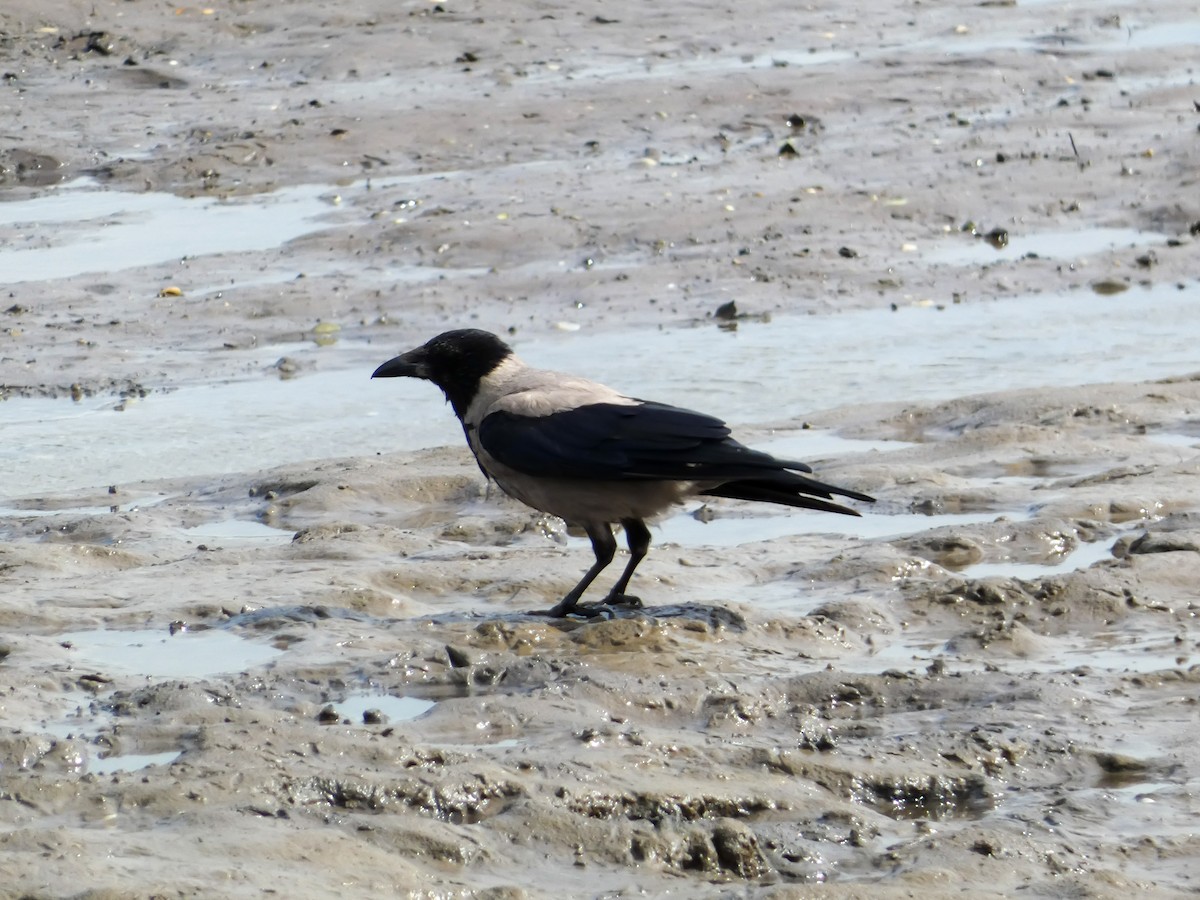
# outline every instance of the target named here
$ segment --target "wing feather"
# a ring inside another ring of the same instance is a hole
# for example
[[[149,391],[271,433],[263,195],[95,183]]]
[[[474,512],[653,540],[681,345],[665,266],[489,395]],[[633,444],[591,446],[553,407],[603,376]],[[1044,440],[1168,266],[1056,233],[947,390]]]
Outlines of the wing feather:
[[[479,445],[493,458],[516,471],[536,476],[591,480],[666,480],[721,481],[758,477],[785,469],[812,471],[802,463],[783,461],[734,441],[726,424],[715,417],[661,403],[641,402],[634,404],[595,403],[534,418],[500,410],[485,416],[478,428]]]

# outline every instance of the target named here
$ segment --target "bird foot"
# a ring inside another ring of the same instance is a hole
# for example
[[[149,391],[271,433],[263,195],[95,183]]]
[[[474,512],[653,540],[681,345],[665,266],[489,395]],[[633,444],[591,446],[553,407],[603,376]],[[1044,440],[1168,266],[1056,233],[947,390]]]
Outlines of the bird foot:
[[[575,616],[587,619],[599,618],[610,619],[615,618],[615,611],[601,604],[575,605],[564,607],[561,603],[548,610],[531,611],[531,614],[553,618],[564,618]]]
[[[602,602],[603,605],[614,606],[622,606],[631,609],[643,609],[644,605],[641,599],[637,596],[625,594],[609,594]]]
[[[627,609],[641,609],[645,606],[639,597],[626,594],[610,594],[603,600],[597,603],[584,605],[560,603],[546,611],[537,611],[533,614],[556,618],[563,618],[569,616],[577,616],[588,619],[598,618],[611,619],[616,618],[616,613],[613,607],[623,607]]]

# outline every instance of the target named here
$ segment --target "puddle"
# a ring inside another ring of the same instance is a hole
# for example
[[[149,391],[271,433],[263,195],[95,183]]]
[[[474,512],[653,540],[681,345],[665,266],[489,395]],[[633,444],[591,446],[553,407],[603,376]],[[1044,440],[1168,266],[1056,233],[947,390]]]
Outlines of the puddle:
[[[451,172],[376,179],[358,179],[345,185],[303,184],[264,193],[226,198],[207,196],[189,198],[163,192],[135,192],[111,190],[88,178],[74,180],[28,199],[0,203],[0,267],[6,284],[67,278],[89,273],[109,273],[186,258],[191,259],[225,253],[249,254],[277,248],[299,237],[339,226],[358,213],[339,215],[340,208],[353,209],[352,201],[372,190],[439,181],[458,174]],[[274,273],[264,265],[246,281],[193,287],[191,293],[199,294],[238,287],[272,284],[296,278],[294,263]],[[416,266],[380,269],[380,277],[416,282],[445,277],[444,268]],[[338,265],[307,267],[309,277],[338,272]]]
[[[1098,640],[1082,642],[1065,650],[1062,660],[1064,667],[1086,667],[1093,670],[1117,673],[1142,674],[1185,667],[1189,664],[1179,664],[1179,649],[1169,640],[1130,639],[1127,634],[1112,633],[1107,641],[1102,637]]]
[[[115,504],[108,506],[88,506],[62,507],[43,509],[36,509],[21,507],[0,506],[0,516],[8,518],[37,518],[59,516],[94,516],[106,514],[132,511],[150,504],[135,501],[121,504]]]
[[[997,249],[985,240],[960,232],[949,235],[944,242],[922,255],[927,262],[960,265],[1016,260],[1033,253],[1039,258],[1062,259],[1075,259],[1117,248],[1131,249],[1149,245],[1162,245],[1168,240],[1168,235],[1125,228],[1095,228],[1081,231],[1040,232],[1028,234],[1010,232],[1009,241],[1005,247]]]
[[[1000,480],[1032,486],[1044,484],[1047,479],[1078,477],[1096,474],[1105,469],[1105,464],[1094,460],[1085,460],[1068,457],[1042,457],[1029,456],[1010,461],[997,460],[950,468],[948,472],[958,477],[980,480]]]
[[[1030,563],[1011,561],[980,563],[953,570],[967,578],[981,578],[991,576],[1013,577],[1021,579],[1030,579],[1065,573],[1087,568],[1099,561],[1113,559],[1112,549],[1116,542],[1115,537],[1113,540],[1082,543],[1058,562],[1050,564]]]
[[[113,717],[110,713],[100,708],[95,695],[81,691],[69,691],[63,696],[63,708],[69,711],[56,718],[48,717],[39,721],[33,728],[38,731],[62,739],[92,736],[100,730],[112,723]]]
[[[119,756],[97,757],[90,757],[86,765],[86,771],[92,774],[99,775],[138,771],[155,765],[169,765],[181,755],[181,751],[166,751],[158,753],[138,754],[127,754]]]
[[[1151,432],[1144,435],[1147,439],[1156,443],[1187,449],[1200,449],[1200,435],[1193,434],[1166,432]]]
[[[1104,46],[1142,50],[1184,46],[1193,47],[1200,45],[1200,20],[1191,22],[1167,22],[1151,25],[1130,24],[1118,30],[1112,30],[1111,35],[1108,39],[1097,43]]]
[[[1189,667],[1194,661],[1186,659],[1181,663],[1179,650],[1171,638],[1131,636],[1127,633],[1110,632],[1097,635],[1064,635],[1053,642],[1058,647],[1056,669],[1066,671],[1081,667],[1097,672],[1116,674],[1143,674]],[[840,666],[848,671],[878,674],[891,669],[902,671],[923,670],[936,659],[943,658],[950,672],[997,670],[1007,673],[1045,673],[1050,650],[1027,659],[1013,658],[1001,661],[986,651],[980,651],[977,658],[971,647],[949,651],[943,643],[913,643],[898,641],[883,647],[868,657],[838,657]]]
[[[1192,47],[1200,43],[1200,22],[1167,22],[1144,24],[1128,22],[1125,12],[1133,7],[1110,0],[1092,0],[1087,6],[1098,12],[1107,6],[1122,10],[1121,27],[1085,29],[1073,28],[1046,29],[1034,34],[1016,34],[997,28],[979,29],[954,39],[940,38],[890,46],[881,51],[886,54],[936,50],[950,56],[982,55],[999,51],[1026,51],[1060,53],[1140,51],[1178,47]],[[1022,0],[1022,6],[1061,6],[1061,0]]]
[[[70,277],[91,272],[110,272],[177,259],[229,252],[247,253],[275,248],[304,234],[327,227],[322,221],[335,206],[336,190],[327,185],[301,185],[266,194],[224,199],[210,197],[184,198],[161,192],[137,193],[103,190],[91,179],[79,179],[31,199],[0,204],[0,234],[5,234],[0,262],[7,283]]]
[[[499,749],[510,749],[525,746],[525,740],[520,738],[506,738],[488,743],[468,743],[446,742],[441,746],[460,751],[469,752],[492,751]]]
[[[22,729],[50,735],[61,740],[74,739],[86,742],[88,750],[79,756],[79,770],[98,775],[138,771],[150,766],[169,764],[179,757],[182,751],[177,749],[150,753],[130,753],[104,757],[97,755],[104,750],[91,741],[95,736],[113,728],[117,720],[101,698],[84,691],[70,691],[63,697],[63,706],[69,711],[56,718],[46,718],[30,726],[18,726]]]
[[[370,710],[378,710],[385,718],[386,722],[393,723],[414,719],[429,711],[437,704],[433,701],[407,696],[397,696],[369,691],[351,693],[342,701],[332,704],[339,715],[355,724],[362,724],[364,713]]]
[[[1120,82],[1121,89],[1123,94],[1138,95],[1154,91],[1161,91],[1193,86],[1196,82],[1196,77],[1193,71],[1186,70],[1178,72],[1159,72],[1137,76],[1122,76]]]
[[[917,446],[913,443],[895,440],[869,440],[843,437],[831,431],[820,429],[804,429],[785,432],[781,431],[772,433],[768,438],[761,440],[746,440],[745,443],[752,443],[754,447],[781,458],[810,463],[823,459],[870,452],[881,453]]]
[[[1028,518],[1028,513],[994,511],[978,513],[927,515],[913,513],[877,514],[862,506],[863,516],[857,517],[779,508],[780,512],[750,512],[750,509],[775,509],[763,505],[747,508],[748,515],[720,515],[707,523],[692,516],[693,507],[670,517],[653,529],[655,543],[688,546],[732,546],[805,534],[834,534],[863,539],[893,539],[940,527],[994,522],[1000,516],[1013,521]],[[730,508],[720,505],[718,512]]]
[[[10,421],[8,403],[0,403],[0,424],[7,438],[0,448],[0,501],[10,499],[33,484],[40,494],[112,484],[126,484],[152,479],[252,471],[290,462],[453,444],[461,441],[461,429],[442,404],[438,392],[408,379],[394,379],[385,385],[368,380],[373,362],[358,369],[341,369],[289,380],[267,377],[258,380],[181,388],[170,393],[151,395],[117,413],[109,400],[92,398],[84,408],[73,408],[70,400],[23,400]],[[376,348],[367,359],[386,359],[393,351]],[[80,456],[75,450],[86,445],[96,451]],[[73,458],[71,467],[61,465],[63,458]]]
[[[646,82],[648,78],[674,78],[783,67],[802,67],[827,65],[853,59],[855,55],[852,51],[813,46],[807,49],[741,55],[711,54],[681,59],[673,59],[658,57],[639,57],[616,60],[610,64],[595,64],[577,67],[565,63],[557,70],[545,67],[528,77],[528,81],[591,80],[607,82],[629,81]],[[828,44],[828,40],[814,34],[813,43]]]
[[[283,652],[270,646],[245,639],[225,631],[211,630],[170,634],[164,630],[97,630],[60,634],[59,640],[70,643],[74,668],[93,670],[106,674],[158,678],[199,678],[244,671],[270,662]]]
[[[275,543],[280,544],[287,544],[291,542],[295,532],[271,527],[257,521],[233,520],[226,520],[219,522],[209,523],[182,530],[186,538],[209,542],[219,542],[226,545]]]
[[[516,346],[521,356],[537,365],[583,373],[635,395],[713,412],[733,424],[804,417],[817,410],[864,402],[937,402],[974,393],[1066,384],[1145,380],[1197,370],[1196,333],[1179,324],[1194,321],[1194,296],[1169,284],[1148,288],[1134,287],[1117,297],[1103,297],[1086,290],[947,305],[942,309],[914,306],[815,316],[778,316],[768,323],[745,323],[732,333],[708,326],[614,334],[579,332],[559,334]],[[646,359],[697,362],[647,370]],[[1120,330],[1110,327],[1115,319],[1124,323]],[[698,384],[703,386],[703,401],[697,398]]]
[[[703,52],[690,56],[666,56],[631,53],[590,54],[587,63],[575,58],[538,60],[522,71],[521,80],[524,85],[555,87],[563,82],[579,83],[600,82],[612,85],[632,81],[643,84],[656,79],[670,80],[788,67],[799,68],[834,64],[851,60],[857,55],[853,50],[833,49],[829,37],[814,32],[809,46],[793,49],[780,48],[764,53],[725,53]],[[438,96],[447,96],[458,87],[435,79],[419,85],[406,84],[393,78],[347,83],[331,82],[324,89],[329,98],[353,102],[365,93],[375,96],[392,96],[410,103],[415,92],[431,103]],[[459,173],[450,172],[444,174],[456,178]]]

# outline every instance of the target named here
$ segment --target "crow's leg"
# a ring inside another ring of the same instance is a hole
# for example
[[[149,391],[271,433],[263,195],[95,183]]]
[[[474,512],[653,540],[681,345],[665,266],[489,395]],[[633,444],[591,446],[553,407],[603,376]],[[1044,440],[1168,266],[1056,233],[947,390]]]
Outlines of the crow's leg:
[[[608,566],[614,557],[617,545],[610,526],[606,523],[585,525],[585,529],[591,541],[596,560],[579,582],[559,603],[544,614],[554,617],[562,617],[573,613],[590,617],[605,615],[604,611],[593,611],[595,607],[577,607],[578,601],[582,595],[604,568]]]
[[[603,602],[610,605],[623,605],[641,609],[643,604],[638,597],[627,594],[626,590],[637,566],[647,554],[651,539],[651,534],[644,521],[639,519],[622,519],[621,523],[626,533],[627,542],[630,553],[630,558],[623,573]]]

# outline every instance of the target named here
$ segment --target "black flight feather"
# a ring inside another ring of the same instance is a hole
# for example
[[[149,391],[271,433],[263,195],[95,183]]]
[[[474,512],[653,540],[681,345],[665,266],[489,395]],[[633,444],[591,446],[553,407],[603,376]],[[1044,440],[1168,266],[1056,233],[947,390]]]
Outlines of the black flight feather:
[[[811,499],[817,497],[828,499],[834,494],[869,500],[865,495],[827,485],[795,473],[812,471],[803,463],[778,459],[766,453],[748,448],[730,437],[730,429],[718,418],[665,404],[642,402],[634,404],[591,404],[543,416],[525,416],[507,412],[491,413],[480,424],[478,434],[481,447],[499,462],[519,472],[533,476],[594,481],[674,480],[718,483],[703,494],[764,501],[858,515],[849,509]]]

